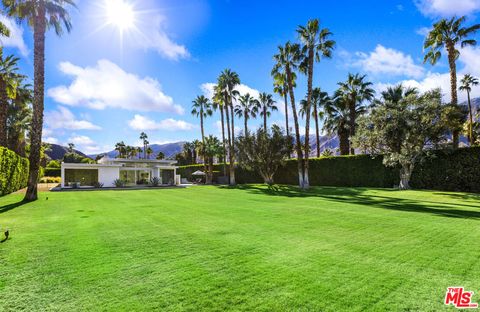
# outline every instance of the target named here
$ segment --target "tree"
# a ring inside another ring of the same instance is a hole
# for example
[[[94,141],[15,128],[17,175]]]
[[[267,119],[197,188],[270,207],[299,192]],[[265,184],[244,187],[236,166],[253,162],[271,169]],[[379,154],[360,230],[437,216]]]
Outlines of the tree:
[[[73,143],[68,143],[68,151],[69,153],[73,153],[75,152],[74,147],[75,149],[75,144]]]
[[[129,157],[133,159],[137,157],[138,153],[138,148],[133,146],[131,147],[130,148],[129,154],[128,152]]]
[[[26,149],[26,133],[29,128],[31,123],[32,113],[31,105],[33,98],[33,92],[31,84],[25,84],[22,79],[18,85],[15,99],[11,99],[9,104],[7,116],[7,128],[8,148],[14,151],[24,158],[26,154],[25,147]]]
[[[206,184],[211,184],[213,180],[213,166],[214,158],[222,155],[222,145],[218,138],[211,135],[206,137],[202,145],[202,155],[204,158],[207,165],[206,180]]]
[[[163,152],[159,151],[156,157],[157,160],[161,160],[165,159],[165,154]]]
[[[149,143],[148,139],[148,135],[144,132],[141,132],[140,136],[139,137],[141,141],[142,139],[143,147],[143,153],[144,157],[142,158],[146,159],[146,153],[147,147]]]
[[[288,42],[283,46],[278,46],[278,53],[274,55],[275,64],[271,73],[273,77],[274,77],[280,73],[285,73],[286,80],[290,97],[290,102],[292,110],[292,114],[294,119],[295,133],[295,145],[298,161],[298,165],[299,187],[303,189],[304,187],[304,172],[302,144],[301,143],[299,125],[294,93],[293,89],[294,89],[295,76],[294,72],[298,67],[301,60],[300,46],[297,44],[292,44]]]
[[[305,161],[303,162],[304,168],[304,184],[303,188],[309,188],[309,179],[308,172],[310,147],[309,138],[310,120],[312,97],[312,91],[314,66],[314,62],[319,62],[321,58],[331,58],[333,49],[335,45],[335,41],[329,39],[333,34],[326,28],[320,29],[320,23],[318,19],[313,19],[308,21],[306,26],[299,26],[297,30],[300,39],[303,44],[302,53],[304,57],[304,61],[301,67],[300,66],[301,71],[307,75],[307,99],[305,119]]]
[[[406,87],[404,87],[401,83],[394,86],[390,86],[385,90],[381,92],[381,96],[383,100],[383,103],[385,103],[388,105],[396,105],[402,100],[407,97],[411,95],[418,94],[418,90],[416,88]]]
[[[465,26],[466,16],[458,18],[454,17],[450,19],[442,19],[433,25],[433,29],[428,34],[424,43],[424,48],[426,52],[424,59],[424,63],[429,62],[434,66],[441,57],[442,50],[446,48],[450,72],[451,96],[451,103],[453,107],[458,106],[457,87],[456,61],[461,54],[457,47],[475,46],[478,42],[470,37],[480,29],[480,24],[476,24],[468,27]],[[452,143],[454,148],[457,148],[459,144],[459,137],[461,122],[456,122],[457,127],[452,129]],[[461,114],[456,114],[462,119]]]
[[[205,96],[201,95],[202,96],[197,96],[197,98],[191,102],[193,103],[192,108],[191,114],[197,117],[200,117],[200,124],[201,132],[202,144],[204,144],[204,137],[205,139],[204,130],[204,118],[213,114],[212,107],[212,105],[209,100]],[[205,169],[206,169],[206,165],[204,160]]]
[[[230,185],[235,185],[235,141],[235,136],[234,113],[233,102],[240,93],[235,89],[240,83],[239,75],[235,72],[229,69],[225,69],[219,76],[217,84],[223,95],[225,100],[226,106],[226,110],[228,134],[229,156],[229,181]],[[231,123],[229,123],[229,108],[230,110],[230,115]]]
[[[344,98],[340,96],[341,97],[335,97],[325,105],[325,110],[327,117],[324,124],[324,129],[330,134],[335,133],[339,140],[339,145],[340,155],[348,155],[350,151],[349,132],[349,121],[350,111],[347,103]]]
[[[319,119],[322,119],[324,115],[323,108],[330,100],[330,98],[327,92],[323,92],[320,88],[314,88],[312,92],[312,102],[311,104],[313,108],[312,115],[314,119],[316,132],[316,149],[317,157],[320,157],[320,138],[319,123]],[[304,117],[306,113],[308,103],[306,99],[301,101],[300,106],[301,106],[299,112],[302,117]]]
[[[284,131],[276,125],[272,125],[271,131],[264,131],[263,128],[257,130],[257,132],[249,136],[242,135],[238,139],[237,143],[239,164],[246,169],[257,172],[261,175],[267,185],[272,185],[274,182],[274,176],[279,167],[284,165],[292,151],[293,147],[292,142],[292,138],[285,135]]]
[[[264,92],[261,92],[259,96],[259,102],[258,100],[260,116],[264,117],[263,118],[263,126],[265,133],[267,130],[267,120],[270,116],[272,111],[277,111],[278,109],[276,105],[274,104],[276,103],[273,99],[272,95]]]
[[[115,150],[118,151],[118,158],[125,158],[126,156],[126,146],[124,142],[122,141],[115,144]]]
[[[195,145],[192,143],[194,142],[185,142],[183,145],[183,153],[185,160],[186,164],[190,165],[195,163],[194,160],[193,153],[194,155]]]
[[[17,64],[20,59],[12,55],[4,57],[3,50],[0,50],[0,146],[4,146],[7,147],[7,124],[9,101],[15,98],[18,84],[23,76],[18,74],[18,68]]]
[[[285,119],[285,123],[286,135],[289,136],[289,122],[288,117],[289,119],[288,106],[288,99],[287,101],[288,93],[288,87],[285,73],[281,72],[278,72],[274,73],[274,92],[278,94],[283,97],[284,101]],[[294,80],[295,82],[296,78],[295,76]]]
[[[148,146],[146,151],[147,157],[147,159],[150,159],[150,157],[153,153],[153,149],[149,146],[149,148]]]
[[[472,146],[473,145],[475,141],[473,129],[473,115],[470,94],[472,86],[476,86],[480,83],[479,82],[477,78],[469,74],[465,74],[461,81],[461,85],[459,89],[462,91],[466,91],[467,95],[467,100],[469,117],[468,134],[470,146]]]
[[[358,74],[349,74],[347,80],[348,81],[338,83],[339,87],[335,96],[343,98],[347,105],[349,110],[349,119],[348,117],[349,125],[349,135],[351,139],[355,134],[357,116],[366,111],[362,108],[364,101],[372,101],[374,97],[375,92],[372,87],[372,83],[365,81],[366,75],[362,76]],[[355,150],[351,146],[350,154],[355,154]]]
[[[239,97],[239,104],[236,105],[234,111],[237,116],[244,119],[244,134],[248,136],[248,120],[251,118],[255,118],[258,112],[259,108],[259,102],[248,93],[244,95]]]
[[[62,24],[69,33],[72,27],[69,14],[66,7],[71,6],[75,7],[74,0],[2,0],[4,11],[8,16],[13,17],[20,21],[27,21],[29,25],[33,28],[34,54],[34,89],[33,114],[30,133],[29,176],[27,192],[24,199],[28,201],[32,201],[37,199],[37,185],[41,154],[43,121],[44,101],[45,61],[45,36],[47,28],[53,27],[58,36],[62,35],[63,29]]]
[[[225,177],[226,175],[226,149],[225,126],[225,118],[224,114],[226,106],[225,98],[223,96],[222,91],[218,84],[214,86],[214,93],[212,107],[214,110],[218,110],[220,111],[221,121],[222,141],[223,153],[222,157],[223,167],[223,171]]]
[[[441,102],[441,90],[433,90],[422,95],[412,94],[399,101],[398,105],[391,105],[384,103],[375,107],[370,114],[361,118],[358,131],[353,141],[354,146],[368,151],[374,155],[383,155],[383,161],[386,166],[400,166],[400,189],[410,189],[409,183],[412,172],[416,164],[444,139],[446,128],[442,120],[444,107]]]

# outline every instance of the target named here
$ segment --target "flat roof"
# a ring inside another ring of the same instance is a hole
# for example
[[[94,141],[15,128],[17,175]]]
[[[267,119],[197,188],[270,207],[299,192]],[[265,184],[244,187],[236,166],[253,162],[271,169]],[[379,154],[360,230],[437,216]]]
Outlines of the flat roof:
[[[175,164],[178,162],[175,160],[167,160],[147,159],[136,159],[116,158],[103,158],[99,161],[104,162],[119,162],[126,163],[124,162],[135,163],[148,163],[167,164]]]

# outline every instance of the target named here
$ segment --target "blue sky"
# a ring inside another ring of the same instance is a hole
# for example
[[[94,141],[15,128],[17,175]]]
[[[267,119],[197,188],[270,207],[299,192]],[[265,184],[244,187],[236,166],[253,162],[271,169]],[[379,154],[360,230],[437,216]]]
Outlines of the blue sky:
[[[272,92],[272,81],[270,74],[273,63],[272,57],[280,43],[297,40],[295,29],[312,18],[319,18],[323,27],[329,27],[337,44],[332,60],[323,60],[315,66],[315,84],[330,93],[334,90],[338,81],[344,80],[349,72],[366,74],[379,91],[391,84],[400,82],[417,87],[423,91],[437,86],[442,87],[448,101],[448,69],[444,59],[435,67],[422,64],[422,45],[425,33],[433,22],[439,18],[467,14],[469,23],[477,22],[476,14],[480,9],[480,0],[419,0],[319,1],[151,0],[80,0],[77,9],[71,10],[73,31],[58,38],[52,31],[47,34],[45,115],[44,138],[47,142],[63,144],[71,142],[87,154],[111,150],[116,142],[123,140],[128,144],[137,145],[140,131],[146,131],[152,144],[197,139],[200,135],[198,120],[190,115],[191,101],[198,95],[207,93],[222,69],[229,68],[239,73],[242,84],[240,92]],[[32,77],[33,57],[32,35],[27,26],[11,24],[13,36],[3,41],[9,53],[14,53],[21,57],[21,70]],[[480,76],[480,48],[469,48],[464,51],[458,63],[459,74],[469,72]],[[123,4],[135,11],[133,26],[121,32],[113,14],[119,14],[114,10]],[[205,121],[206,133],[219,135],[218,113]],[[300,76],[296,96],[299,101],[305,94],[305,78]],[[270,122],[284,123],[284,114],[282,109],[271,117]],[[283,101],[276,96],[279,106],[283,107]],[[261,121],[251,121],[254,127]],[[480,95],[475,89],[474,95]]]

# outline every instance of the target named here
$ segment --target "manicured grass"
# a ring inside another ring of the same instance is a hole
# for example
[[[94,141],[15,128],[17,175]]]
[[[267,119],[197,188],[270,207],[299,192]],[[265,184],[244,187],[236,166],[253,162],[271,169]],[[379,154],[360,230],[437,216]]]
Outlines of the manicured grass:
[[[472,194],[417,191],[400,192],[392,190],[341,188],[315,188],[307,193],[298,192],[295,188],[286,187],[270,190],[263,186],[249,186],[235,189],[212,187],[131,191],[103,191],[42,193],[39,201],[22,205],[16,204],[22,197],[18,193],[0,199],[0,226],[11,228],[11,238],[0,245],[0,310],[124,311],[141,310],[258,310],[262,311],[299,310],[355,311],[376,310],[436,311],[444,309],[443,300],[447,286],[463,286],[475,292],[474,301],[480,301],[480,197]]]

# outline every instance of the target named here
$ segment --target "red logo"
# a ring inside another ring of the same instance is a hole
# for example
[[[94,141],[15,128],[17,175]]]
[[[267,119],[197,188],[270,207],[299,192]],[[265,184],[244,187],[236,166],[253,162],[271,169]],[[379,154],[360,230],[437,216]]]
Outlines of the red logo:
[[[445,305],[449,305],[451,304],[457,308],[478,308],[478,303],[472,303],[472,299],[474,292],[472,291],[465,291],[463,287],[448,287],[446,292],[445,299]]]

